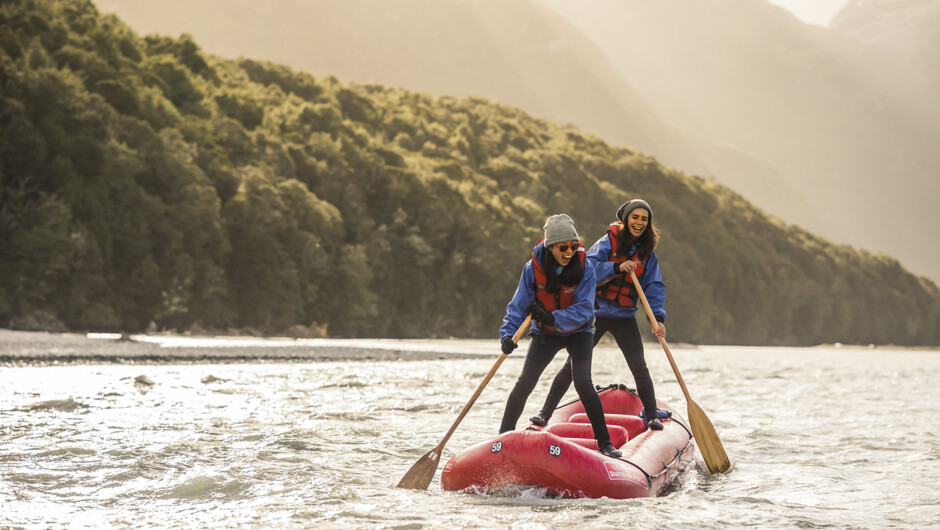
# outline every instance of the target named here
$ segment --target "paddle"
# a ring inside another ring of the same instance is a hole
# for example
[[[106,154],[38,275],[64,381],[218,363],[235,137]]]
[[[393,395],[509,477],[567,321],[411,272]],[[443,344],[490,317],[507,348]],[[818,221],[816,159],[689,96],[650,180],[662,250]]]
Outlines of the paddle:
[[[694,438],[699,446],[701,453],[710,473],[724,473],[730,469],[730,462],[715,429],[705,413],[691,398],[665,339],[659,338],[661,344],[676,376],[687,402],[689,420]],[[654,330],[658,329],[659,324],[656,320],[635,273],[631,273],[631,277]]]
[[[443,448],[462,420],[504,360],[508,356],[503,352],[478,387],[438,446],[423,456],[411,467],[398,484],[397,487],[404,488],[426,490],[434,477]],[[520,327],[512,338],[513,342],[517,343],[521,337],[529,327],[531,322],[531,315],[528,315]]]

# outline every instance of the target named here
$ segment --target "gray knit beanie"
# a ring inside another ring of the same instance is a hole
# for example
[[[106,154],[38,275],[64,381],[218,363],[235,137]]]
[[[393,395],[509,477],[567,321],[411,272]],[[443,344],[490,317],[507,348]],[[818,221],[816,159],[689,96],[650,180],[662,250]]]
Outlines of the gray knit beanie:
[[[579,241],[580,239],[575,229],[573,221],[567,214],[557,214],[549,217],[543,227],[545,232],[544,237],[544,244],[546,247],[553,244],[565,241]]]
[[[647,202],[641,199],[633,199],[623,204],[617,211],[617,219],[625,224],[629,214],[632,210],[639,208],[645,208],[649,213],[649,222],[652,223],[653,215],[652,209]]]

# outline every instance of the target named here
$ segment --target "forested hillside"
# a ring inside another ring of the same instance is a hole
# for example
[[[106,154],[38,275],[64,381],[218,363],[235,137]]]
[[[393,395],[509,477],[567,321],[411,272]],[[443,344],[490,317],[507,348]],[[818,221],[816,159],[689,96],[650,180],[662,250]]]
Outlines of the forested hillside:
[[[940,194],[940,160],[935,151],[940,142],[940,90],[898,61],[835,30],[804,24],[789,12],[764,0],[382,0],[160,0],[95,0],[102,11],[116,14],[138,32],[193,36],[203,50],[228,58],[245,57],[276,62],[320,76],[333,75],[348,82],[380,83],[441,96],[481,96],[556,123],[570,123],[613,144],[630,146],[673,168],[714,179],[771,214],[829,240],[893,256],[907,268],[940,284],[940,245],[923,244],[925,240],[940,240],[940,211],[933,203]],[[920,43],[924,51],[901,54],[926,66],[940,36],[925,6],[940,6],[937,0],[863,0],[862,18],[898,34],[892,42]],[[905,213],[897,216],[870,216],[871,203]],[[934,38],[922,38],[919,27]]]
[[[667,282],[670,340],[709,343],[771,344],[856,343],[940,344],[940,293],[933,283],[906,272],[895,260],[834,245],[768,217],[725,187],[666,168],[648,156],[480,99],[438,98],[377,85],[356,85],[251,60],[229,61],[204,54],[191,38],[139,37],[113,16],[100,16],[90,1],[13,0],[0,8],[0,323],[53,318],[73,329],[140,330],[151,324],[170,329],[252,327],[276,334],[298,324],[336,336],[428,337],[433,336],[495,337],[505,306],[548,214],[569,212],[588,245],[600,236],[620,203],[635,196],[650,201],[664,236],[658,252]]]

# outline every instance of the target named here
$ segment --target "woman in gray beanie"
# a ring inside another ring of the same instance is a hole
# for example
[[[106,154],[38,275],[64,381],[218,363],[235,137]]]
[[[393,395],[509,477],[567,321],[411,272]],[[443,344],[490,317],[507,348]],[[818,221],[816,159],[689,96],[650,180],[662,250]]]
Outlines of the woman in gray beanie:
[[[659,231],[653,223],[653,213],[649,204],[638,198],[623,204],[617,211],[618,221],[611,224],[606,234],[594,244],[587,253],[587,261],[593,265],[598,282],[596,294],[596,330],[594,337],[594,345],[609,331],[623,353],[635,381],[638,394],[644,405],[644,416],[650,429],[662,431],[663,425],[659,419],[653,382],[645,361],[643,345],[635,315],[638,303],[638,296],[630,274],[635,273],[655,317],[660,324],[654,333],[661,338],[665,338],[665,285],[661,276],[658,260],[654,250],[659,241]],[[529,420],[535,424],[544,426],[572,382],[571,367],[567,362],[556,376],[540,414]]]
[[[562,348],[567,349],[569,356],[569,384],[573,381],[593,428],[600,452],[611,457],[618,457],[622,454],[612,445],[606,423],[602,404],[591,379],[591,365],[593,348],[594,294],[596,279],[592,266],[587,260],[571,218],[564,214],[550,216],[544,225],[545,237],[534,248],[531,260],[525,264],[518,286],[509,304],[500,331],[502,352],[509,354],[517,347],[511,337],[530,313],[533,319],[531,334],[535,337],[530,342],[522,371],[509,396],[500,427],[500,433],[514,430],[528,398],[546,367]]]

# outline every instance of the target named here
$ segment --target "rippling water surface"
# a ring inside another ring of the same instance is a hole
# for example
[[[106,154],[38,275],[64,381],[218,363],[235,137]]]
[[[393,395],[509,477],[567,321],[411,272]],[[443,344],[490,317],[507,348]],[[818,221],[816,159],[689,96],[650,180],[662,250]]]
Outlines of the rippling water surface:
[[[710,478],[699,461],[664,497],[638,500],[557,500],[529,491],[510,496],[484,496],[441,492],[438,475],[427,492],[398,489],[394,486],[414,462],[436,446],[497,357],[498,352],[462,359],[287,363],[9,366],[0,369],[0,525],[27,526],[204,527],[482,527],[489,528],[614,527],[740,527],[924,528],[940,526],[940,353],[876,350],[703,347],[674,349],[675,358],[693,398],[709,414],[735,467],[731,473]],[[444,458],[496,434],[506,396],[521,368],[522,355],[509,356],[444,449]],[[647,356],[660,398],[684,412],[682,393],[661,350],[647,344]],[[594,383],[632,382],[618,350],[603,346],[595,352]],[[523,418],[535,412],[548,389],[547,374],[533,393]],[[467,345],[473,351],[497,350],[495,340]],[[548,370],[553,373],[564,360],[559,356]],[[292,347],[262,344],[245,348]]]

